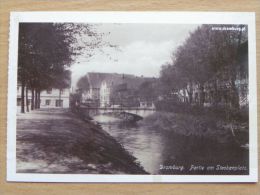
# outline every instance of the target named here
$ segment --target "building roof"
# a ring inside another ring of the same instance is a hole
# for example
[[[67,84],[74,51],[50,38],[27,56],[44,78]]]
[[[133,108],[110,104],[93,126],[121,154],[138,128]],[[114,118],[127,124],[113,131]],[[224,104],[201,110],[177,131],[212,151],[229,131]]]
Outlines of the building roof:
[[[99,73],[89,72],[91,73],[87,73],[87,75],[90,87],[95,88],[100,88],[100,86],[102,82],[106,77],[107,76],[106,73]]]
[[[87,78],[88,76],[90,86],[93,88],[100,88],[102,82],[106,82],[109,87],[119,87],[121,90],[122,86],[125,86],[126,84],[127,89],[134,89],[139,87],[143,82],[152,80],[154,78],[142,77],[138,77],[133,75],[127,74],[109,73],[101,73],[89,72],[91,73],[87,73]]]

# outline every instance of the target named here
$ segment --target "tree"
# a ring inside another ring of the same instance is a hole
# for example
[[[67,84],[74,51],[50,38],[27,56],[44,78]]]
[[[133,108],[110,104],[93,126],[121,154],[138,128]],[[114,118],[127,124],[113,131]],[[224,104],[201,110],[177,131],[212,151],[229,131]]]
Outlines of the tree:
[[[212,38],[212,47],[215,52],[210,54],[210,63],[213,68],[216,72],[215,77],[215,83],[217,80],[224,79],[228,83],[229,89],[229,94],[231,102],[230,101],[231,105],[234,109],[239,107],[239,99],[238,92],[236,87],[235,82],[238,78],[238,75],[244,74],[248,75],[248,71],[244,71],[239,62],[239,49],[243,43],[247,43],[247,26],[243,25],[235,25],[231,26],[234,28],[245,29],[243,30],[222,31],[218,31],[214,32],[214,36]],[[215,86],[215,92],[217,89]],[[219,26],[222,27],[224,26]]]
[[[205,83],[209,82],[214,83],[215,97],[215,103],[217,103],[217,94],[218,89],[217,84],[218,80],[226,80],[229,84],[231,86],[229,90],[232,101],[231,102],[232,106],[235,107],[239,106],[238,99],[238,95],[235,83],[238,73],[240,69],[238,61],[238,48],[240,47],[241,43],[247,41],[247,31],[237,30],[225,30],[227,27],[226,25],[201,25],[196,30],[191,33],[184,43],[173,53],[172,62],[168,65],[162,67],[160,80],[168,84],[169,90],[177,90],[185,87],[189,97],[189,102],[193,104],[193,98],[194,87],[198,85],[200,92],[200,104],[203,105],[205,100],[204,95],[204,91]],[[228,27],[231,28],[247,29],[242,25],[229,25]],[[223,30],[213,30],[214,28],[223,29]]]
[[[80,88],[82,92],[85,91],[89,90],[90,85],[89,82],[87,75],[82,76],[78,81],[77,83],[77,87],[79,90]]]
[[[145,81],[141,83],[137,90],[138,97],[139,97],[144,100],[147,101],[152,101],[150,100],[154,101],[158,95],[159,93],[157,85],[158,87],[158,80],[155,78],[152,79],[150,79]]]
[[[160,89],[160,93],[165,94],[171,95],[173,93],[178,91],[181,87],[181,80],[180,82],[181,77],[180,76],[177,72],[176,67],[168,63],[169,64],[166,64],[161,67],[159,81],[160,84],[159,89]]]
[[[61,106],[61,96],[62,90],[66,89],[64,88],[69,88],[71,84],[71,71],[69,70],[63,70],[65,71],[58,73],[60,74],[56,74],[56,78],[55,76],[53,87],[59,89],[59,101],[58,106]]]
[[[90,25],[86,24],[64,23],[20,23],[19,28],[19,37],[18,68],[18,80],[22,87],[21,97],[22,101],[21,112],[24,113],[24,90],[28,87],[32,92],[32,100],[31,109],[39,108],[40,96],[41,91],[60,84],[59,80],[55,79],[57,75],[63,75],[70,66],[77,58],[75,57],[84,53],[87,57],[91,56],[91,52],[95,48],[101,45],[101,36],[91,29]]]

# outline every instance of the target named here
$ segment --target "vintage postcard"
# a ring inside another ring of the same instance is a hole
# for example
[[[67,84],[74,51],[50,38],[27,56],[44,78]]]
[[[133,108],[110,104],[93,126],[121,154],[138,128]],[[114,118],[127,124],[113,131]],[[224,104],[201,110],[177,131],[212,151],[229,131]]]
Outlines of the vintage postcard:
[[[7,180],[27,182],[257,182],[257,111],[255,14],[246,12],[75,12],[12,12],[10,16],[8,110]]]

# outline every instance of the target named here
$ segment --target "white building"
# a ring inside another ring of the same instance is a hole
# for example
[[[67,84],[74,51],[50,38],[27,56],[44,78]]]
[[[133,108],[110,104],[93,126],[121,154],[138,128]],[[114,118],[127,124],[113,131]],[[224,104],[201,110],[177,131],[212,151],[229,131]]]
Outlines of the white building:
[[[101,89],[97,88],[89,87],[91,88],[87,91],[84,91],[82,94],[82,101],[84,102],[90,99],[93,100],[99,100],[100,96],[99,98],[99,90]]]
[[[92,102],[94,106],[98,107],[100,103],[100,87],[101,83],[108,74],[106,73],[101,73],[89,72],[91,73],[87,73],[87,75],[86,75],[88,79],[89,85],[89,89],[87,91],[83,91],[82,96],[82,102],[85,103],[90,101]]]
[[[52,89],[42,91],[40,95],[40,107],[43,108],[59,108],[57,107],[67,108],[69,107],[69,103],[70,89],[68,88],[66,88],[62,90],[52,88]],[[17,86],[17,104],[18,110],[21,106],[21,86]],[[28,105],[31,105],[31,99],[32,97],[31,92],[32,91],[28,90]],[[26,98],[25,100],[25,107],[26,105]],[[24,94],[25,96],[25,93]]]
[[[88,104],[89,106],[106,108],[104,107],[115,107],[119,106],[134,107],[138,107],[139,105],[138,97],[134,93],[140,86],[143,83],[147,81],[152,81],[155,79],[153,78],[140,77],[133,75],[128,74],[108,73],[99,73],[91,72],[86,74],[88,81],[87,86],[88,84],[88,90],[82,91],[82,103]],[[144,107],[154,107],[150,103],[145,101],[142,105]]]
[[[139,107],[143,109],[155,109],[155,106],[153,101],[140,101],[140,106]]]
[[[41,102],[41,107],[52,107],[50,108],[59,107],[68,108],[69,106],[69,102],[70,90],[71,89],[67,88],[60,91],[59,89],[51,89],[43,91],[42,91],[40,96]]]
[[[105,81],[104,80],[101,84],[100,89],[100,107],[106,107],[110,106],[110,87],[109,87],[107,82]]]

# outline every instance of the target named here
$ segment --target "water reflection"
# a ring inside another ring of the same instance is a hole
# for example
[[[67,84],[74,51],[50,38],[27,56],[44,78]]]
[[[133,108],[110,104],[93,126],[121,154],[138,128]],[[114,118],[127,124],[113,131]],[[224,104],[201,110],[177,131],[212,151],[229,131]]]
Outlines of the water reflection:
[[[159,130],[151,130],[139,125],[136,123],[125,122],[107,113],[95,113],[92,117],[95,121],[101,124],[102,128],[117,140],[127,151],[131,153],[144,168],[148,172],[152,174],[221,174],[248,174],[248,150],[245,150],[232,142],[224,145],[216,143],[211,140],[195,137],[183,136],[172,133]],[[235,171],[217,171],[215,170],[209,171],[205,169],[201,170],[190,171],[189,169],[191,165],[200,166],[214,166],[218,165],[229,166],[243,166],[247,169],[234,172]],[[185,167],[185,169],[181,169],[181,167]]]
[[[141,128],[135,123],[126,123],[119,120],[113,117],[102,114],[93,117],[94,120],[100,123],[104,130],[108,132],[112,136],[121,144],[125,147],[124,148],[137,158],[137,162],[139,162],[144,168],[148,172],[153,174],[157,174],[159,169],[159,165],[162,160],[162,138],[160,134],[155,132],[151,132],[147,133],[146,129]]]

